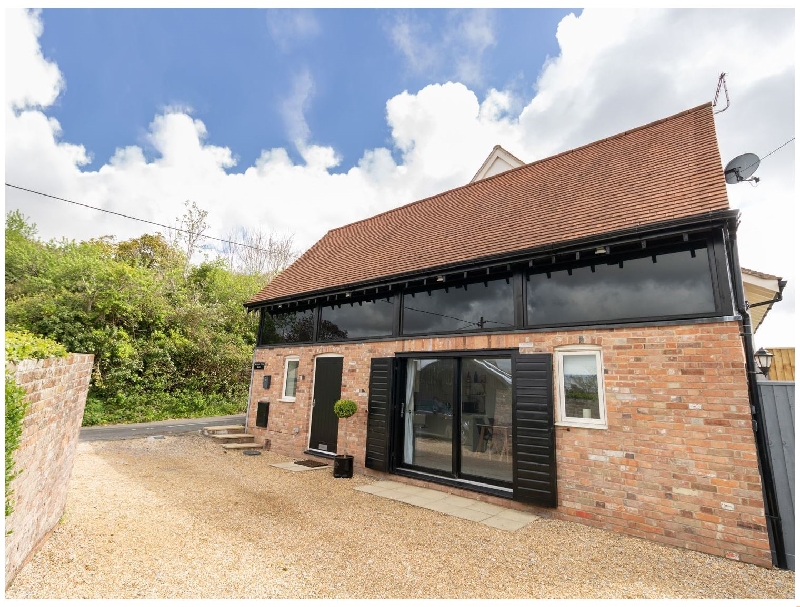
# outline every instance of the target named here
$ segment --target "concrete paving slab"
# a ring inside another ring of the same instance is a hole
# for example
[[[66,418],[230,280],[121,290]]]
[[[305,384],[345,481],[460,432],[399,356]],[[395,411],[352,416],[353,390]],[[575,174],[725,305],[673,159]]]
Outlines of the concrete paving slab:
[[[431,504],[435,503],[444,499],[444,496],[437,496],[413,494],[412,495],[402,498],[399,501],[413,505],[417,506],[426,507]]]
[[[505,509],[504,511],[495,515],[500,517],[525,523],[526,524],[533,521],[538,519],[539,517],[533,514],[511,509]]]
[[[314,468],[295,464],[292,462],[282,462],[284,463],[270,464],[270,466],[283,469],[292,472],[300,472],[314,470],[321,470],[325,469],[330,470],[330,466],[322,466]]]
[[[472,499],[450,494],[444,491],[418,487],[393,481],[380,481],[369,485],[354,488],[359,491],[380,497],[435,511],[447,515],[484,524],[491,527],[507,531],[516,531],[539,517],[532,514]]]
[[[383,480],[374,483],[370,486],[374,487],[389,488],[399,488],[408,487],[408,485],[400,482],[388,480]]]
[[[525,526],[527,523],[497,516],[492,516],[481,521],[482,523],[495,528],[508,531],[515,531]]]
[[[466,506],[471,509],[486,513],[491,515],[495,515],[501,512],[508,510],[507,508],[484,502],[473,501],[473,503]]]
[[[480,522],[491,517],[493,515],[464,507],[447,513],[452,516],[476,522]]]

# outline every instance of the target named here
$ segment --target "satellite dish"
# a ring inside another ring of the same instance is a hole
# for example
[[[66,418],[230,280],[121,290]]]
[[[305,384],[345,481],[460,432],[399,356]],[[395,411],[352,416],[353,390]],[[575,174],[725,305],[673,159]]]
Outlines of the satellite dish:
[[[757,155],[750,153],[746,153],[735,158],[729,162],[725,168],[724,172],[726,183],[731,184],[735,184],[744,181],[753,181],[757,183],[760,179],[756,177],[750,178],[759,167],[760,160]]]

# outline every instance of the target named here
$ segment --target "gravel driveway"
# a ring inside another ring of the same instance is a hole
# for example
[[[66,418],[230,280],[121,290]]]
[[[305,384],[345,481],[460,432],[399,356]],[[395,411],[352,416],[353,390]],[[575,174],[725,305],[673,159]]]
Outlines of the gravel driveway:
[[[64,518],[40,551],[19,574],[6,594],[7,598],[721,598],[794,598],[794,573],[771,570],[665,546],[572,523],[540,519],[513,533],[352,490],[375,480],[357,475],[351,480],[333,479],[330,468],[292,473],[267,465],[289,459],[267,452],[257,458],[226,452],[210,440],[194,434],[151,439],[80,443]]]

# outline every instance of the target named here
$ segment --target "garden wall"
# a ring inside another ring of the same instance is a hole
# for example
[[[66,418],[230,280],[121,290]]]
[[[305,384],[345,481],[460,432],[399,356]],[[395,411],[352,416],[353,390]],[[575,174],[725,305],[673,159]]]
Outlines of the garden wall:
[[[64,511],[68,485],[72,471],[94,358],[92,354],[72,354],[64,358],[53,357],[40,360],[24,360],[16,365],[9,363],[8,367],[15,376],[17,383],[25,389],[29,405],[24,419],[20,445],[15,454],[16,468],[20,473],[12,482],[14,512],[5,519],[6,531],[13,531],[6,538],[5,571],[6,589],[18,572],[59,521]]]

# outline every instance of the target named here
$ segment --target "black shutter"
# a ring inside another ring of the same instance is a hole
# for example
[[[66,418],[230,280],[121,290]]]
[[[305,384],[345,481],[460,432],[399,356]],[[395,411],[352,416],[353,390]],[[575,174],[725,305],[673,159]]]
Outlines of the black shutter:
[[[394,358],[372,358],[371,363],[368,402],[368,412],[365,459],[365,467],[381,471],[387,471],[389,467],[389,444],[392,408],[392,391]]]
[[[514,464],[513,478],[514,484],[514,499],[547,507],[557,507],[554,417],[552,375],[552,354],[517,355],[512,356],[513,390],[513,428]]]

